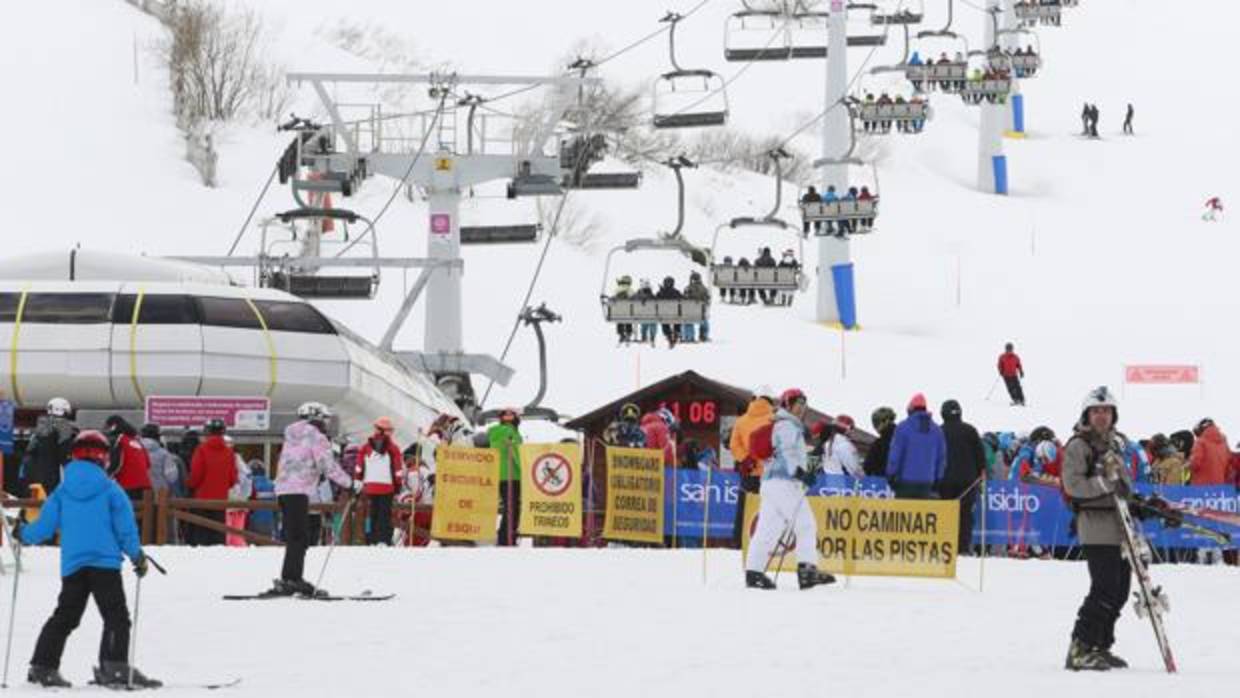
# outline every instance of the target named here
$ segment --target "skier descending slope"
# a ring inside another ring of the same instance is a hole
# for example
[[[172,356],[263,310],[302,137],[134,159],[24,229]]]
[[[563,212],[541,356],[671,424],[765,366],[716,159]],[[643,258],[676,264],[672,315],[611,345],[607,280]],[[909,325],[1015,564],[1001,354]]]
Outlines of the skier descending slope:
[[[149,565],[142,550],[130,500],[118,484],[108,478],[104,470],[109,461],[109,442],[99,431],[87,430],[75,437],[62,483],[42,507],[38,520],[20,532],[20,540],[27,545],[38,544],[60,533],[62,586],[56,609],[39,634],[27,681],[46,687],[70,687],[70,683],[59,674],[59,667],[68,637],[77,628],[92,595],[103,619],[103,634],[99,651],[100,666],[95,669],[95,682],[110,687],[154,688],[163,685],[129,666],[131,624],[121,576],[122,554],[129,557],[138,576],[145,576]]]
[[[1090,575],[1090,590],[1078,613],[1065,666],[1069,670],[1105,670],[1127,667],[1127,663],[1112,653],[1115,626],[1131,589],[1132,567],[1121,551],[1125,536],[1124,523],[1117,508],[1117,502],[1128,499],[1133,487],[1124,457],[1127,439],[1114,429],[1118,418],[1117,404],[1111,392],[1104,386],[1093,390],[1086,396],[1076,433],[1067,443],[1063,469],[1063,485],[1076,513],[1076,525]]]
[[[775,546],[784,540],[790,527],[795,537],[799,587],[803,589],[835,582],[835,577],[818,569],[817,533],[815,521],[804,490],[814,483],[814,474],[809,471],[803,419],[807,409],[807,398],[801,390],[793,388],[783,392],[771,429],[772,456],[765,466],[760,492],[761,500],[757,531],[747,552],[746,587],[774,590],[775,584],[764,572]]]

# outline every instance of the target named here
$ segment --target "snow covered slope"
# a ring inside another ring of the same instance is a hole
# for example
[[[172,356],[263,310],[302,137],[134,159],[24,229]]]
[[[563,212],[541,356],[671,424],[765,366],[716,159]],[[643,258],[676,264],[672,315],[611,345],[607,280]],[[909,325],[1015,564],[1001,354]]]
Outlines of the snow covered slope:
[[[977,114],[950,97],[935,97],[937,117],[919,139],[893,137],[879,171],[884,203],[880,233],[854,243],[862,331],[846,336],[813,323],[812,291],[786,311],[715,306],[713,345],[619,350],[597,303],[607,247],[672,227],[676,217],[672,177],[652,172],[641,192],[573,194],[569,206],[604,232],[589,251],[554,241],[533,297],[565,315],[565,324],[549,328],[552,373],[547,405],[578,414],[623,391],[688,367],[737,385],[800,385],[823,409],[863,416],[880,403],[902,407],[912,392],[925,391],[934,405],[951,396],[963,401],[968,419],[992,428],[1067,427],[1085,390],[1101,383],[1118,384],[1123,363],[1186,362],[1204,365],[1205,388],[1128,388],[1120,426],[1138,435],[1214,416],[1225,427],[1240,420],[1240,405],[1230,398],[1240,376],[1230,348],[1231,270],[1240,245],[1232,222],[1206,226],[1197,219],[1205,197],[1231,198],[1228,167],[1238,136],[1224,120],[1192,117],[1179,89],[1188,74],[1205,86],[1226,80],[1232,25],[1240,10],[1211,1],[1210,22],[1196,8],[1155,12],[1138,0],[1083,2],[1058,29],[1040,29],[1046,69],[1025,84],[1030,138],[1007,143],[1013,195],[1003,199],[974,192]],[[236,127],[222,135],[221,188],[205,191],[184,161],[158,73],[144,51],[138,86],[133,81],[133,45],[147,46],[160,34],[156,24],[120,2],[60,0],[20,5],[19,21],[0,25],[0,72],[15,100],[1,115],[11,161],[0,176],[10,199],[8,249],[14,253],[68,246],[125,247],[157,254],[220,253],[226,250],[285,141],[267,128]],[[469,71],[547,73],[578,37],[599,36],[613,50],[652,30],[667,5],[649,0],[624,3],[391,3],[270,0],[250,3],[268,18],[276,54],[294,70],[370,69],[325,39],[340,22],[368,23],[410,36],[425,64],[447,62]],[[541,249],[530,248],[469,250],[466,257],[466,343],[470,351],[501,352]],[[757,65],[735,79],[731,92],[736,125],[755,134],[786,133],[821,109],[822,66]],[[706,244],[724,219],[766,211],[773,186],[768,178],[703,169],[689,173],[687,235]],[[741,67],[721,60],[722,22],[735,3],[713,0],[681,28],[682,64],[709,66],[730,77]],[[1013,412],[999,395],[985,403],[997,354],[1006,340],[1015,340],[1026,361],[1031,408]],[[419,254],[425,249],[426,209],[401,200],[380,224],[384,254]],[[401,293],[401,275],[389,273],[377,304],[327,307],[372,339],[380,334]],[[522,330],[507,360],[520,370],[511,387],[494,391],[488,404],[525,403],[537,388],[536,348],[532,335]],[[636,85],[666,67],[665,46],[654,40],[607,66],[606,74]],[[466,222],[526,222],[534,216],[532,203],[480,198],[466,207]],[[635,257],[617,272],[684,282],[688,267]],[[1078,140],[1080,104],[1087,100],[1101,106],[1103,141]],[[371,213],[385,202],[392,183],[374,178],[352,205]],[[958,2],[955,27],[979,43],[984,17]],[[1136,138],[1119,136],[1121,113],[1130,100],[1137,108]],[[399,345],[421,347],[421,312],[416,311]],[[891,44],[871,57],[871,66],[898,60],[901,43],[893,32]],[[263,212],[288,208],[287,191],[270,194]],[[943,24],[942,2],[928,2],[928,26]],[[796,145],[814,152],[818,129],[810,129]],[[1214,96],[1224,115],[1234,98],[1223,90]],[[790,242],[740,241],[742,251]],[[855,70],[869,50],[849,52]],[[309,113],[314,101],[305,93],[298,111]],[[785,216],[796,218],[789,194]]]
[[[144,580],[136,662],[143,671],[173,684],[243,677],[232,696],[360,696],[417,695],[626,698],[636,695],[699,697],[916,696],[920,698],[997,695],[1013,698],[1088,695],[1096,698],[1223,694],[1235,682],[1234,649],[1240,642],[1233,612],[1234,576],[1228,568],[1167,565],[1156,569],[1157,580],[1172,593],[1174,611],[1167,623],[1182,673],[1165,676],[1148,623],[1126,611],[1118,624],[1116,650],[1134,667],[1107,675],[1070,674],[1061,668],[1076,608],[1087,584],[1083,564],[987,560],[984,593],[951,582],[857,577],[836,587],[799,592],[791,575],[782,575],[776,592],[756,592],[742,588],[739,552],[711,551],[705,584],[701,553],[688,551],[435,548],[426,550],[346,548],[335,551],[324,587],[338,592],[397,592],[392,602],[218,601],[219,594],[250,592],[266,586],[279,565],[278,549],[152,549],[171,574]],[[21,669],[44,617],[55,604],[58,559],[54,550],[33,548],[27,556],[16,627],[14,669]],[[83,683],[96,656],[100,620],[91,610],[68,644],[62,670],[69,680]],[[979,571],[975,558],[961,561],[960,579],[976,588]],[[6,694],[41,694],[18,680]],[[307,569],[317,570],[325,550],[311,550]],[[159,695],[192,695],[193,691],[168,690]],[[125,573],[131,601],[133,577]]]

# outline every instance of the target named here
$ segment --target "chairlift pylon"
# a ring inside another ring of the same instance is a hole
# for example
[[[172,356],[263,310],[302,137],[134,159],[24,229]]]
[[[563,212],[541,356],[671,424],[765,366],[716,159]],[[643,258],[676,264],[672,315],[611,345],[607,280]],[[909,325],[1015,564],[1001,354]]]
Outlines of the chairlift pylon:
[[[659,22],[669,23],[669,57],[673,70],[662,74],[654,81],[652,102],[653,106],[653,126],[658,129],[692,128],[721,126],[727,123],[729,108],[725,81],[723,77],[708,69],[683,69],[677,61],[675,40],[677,27],[683,16],[669,11]],[[687,106],[678,106],[687,101]]]

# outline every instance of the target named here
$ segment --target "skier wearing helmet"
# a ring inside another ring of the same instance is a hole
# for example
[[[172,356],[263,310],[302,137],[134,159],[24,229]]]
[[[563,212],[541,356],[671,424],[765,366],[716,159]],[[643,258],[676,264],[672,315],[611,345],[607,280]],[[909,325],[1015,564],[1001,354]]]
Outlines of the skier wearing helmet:
[[[866,455],[863,465],[864,474],[868,476],[881,477],[885,475],[889,452],[896,425],[896,413],[891,407],[884,406],[874,409],[871,418],[872,425],[879,438],[871,445]]]
[[[49,400],[45,416],[40,417],[22,459],[18,478],[24,489],[36,484],[43,489],[43,495],[50,495],[60,483],[61,469],[68,461],[71,446],[78,433],[78,428],[71,420],[72,406],[66,399],[57,397]]]
[[[333,455],[331,444],[326,435],[327,425],[332,413],[324,404],[309,401],[298,408],[298,420],[285,428],[283,446],[279,459],[279,472],[274,486],[280,508],[285,540],[285,554],[280,578],[273,581],[273,588],[263,596],[283,596],[298,595],[310,597],[325,594],[304,579],[305,556],[309,543],[310,514],[309,510],[310,496],[315,494],[323,477],[327,477],[342,488],[351,489],[355,496],[362,490],[362,482],[356,482],[340,468]]]
[[[136,575],[145,576],[149,565],[142,550],[129,499],[119,485],[107,476],[105,469],[109,461],[110,443],[102,433],[87,429],[74,438],[63,482],[42,506],[38,520],[16,534],[24,545],[35,545],[60,535],[62,586],[55,611],[42,628],[28,672],[28,682],[47,687],[71,687],[58,671],[67,639],[80,622],[89,598],[93,597],[104,622],[99,651],[99,665],[94,671],[95,682],[113,688],[135,687],[152,689],[162,685],[127,664],[131,626],[121,574],[123,555],[131,559]]]
[[[795,537],[798,585],[802,590],[835,582],[834,576],[818,570],[817,530],[815,520],[806,496],[806,489],[814,482],[814,473],[809,471],[804,421],[808,408],[806,396],[800,389],[792,388],[782,393],[771,433],[772,456],[765,466],[760,492],[761,498],[757,529],[747,552],[745,584],[748,588],[775,589],[775,583],[765,574],[774,550],[789,529]]]
[[[911,399],[907,409],[908,417],[896,427],[889,454],[886,474],[891,487],[898,498],[913,499],[931,499],[937,497],[936,493],[946,471],[946,440],[942,430],[928,411],[925,395],[918,393]]]
[[[645,435],[645,449],[663,450],[664,455],[664,466],[669,467],[675,467],[677,450],[676,441],[676,431],[679,425],[672,412],[664,407],[647,413],[642,417],[640,425],[641,429]]]
[[[211,419],[203,426],[206,437],[194,452],[187,484],[195,500],[225,500],[229,498],[229,492],[238,482],[235,450],[226,440],[226,425],[221,419]],[[224,545],[226,536],[223,532],[193,525],[188,528],[189,544],[195,546]],[[225,523],[225,511],[203,509],[192,511],[197,515],[221,524]]]
[[[641,416],[640,408],[635,403],[627,403],[621,407],[616,420],[611,423],[604,432],[604,441],[607,445],[628,448],[644,448],[646,443],[646,437],[638,422]]]
[[[353,463],[354,479],[362,482],[362,491],[368,503],[368,529],[366,538],[369,545],[390,545],[393,537],[392,522],[392,501],[401,481],[401,473],[404,465],[402,451],[393,438],[394,426],[391,419],[385,416],[377,418],[373,424],[374,431],[358,451]]]
[[[1063,469],[1064,491],[1071,500],[1082,551],[1087,561],[1091,584],[1089,592],[1078,612],[1065,665],[1068,670],[1107,670],[1127,667],[1126,662],[1111,652],[1116,624],[1131,589],[1132,568],[1121,552],[1124,524],[1116,509],[1115,494],[1126,497],[1132,492],[1132,483],[1125,462],[1127,439],[1115,429],[1118,418],[1117,402],[1109,389],[1103,386],[1090,391],[1084,400],[1075,433],[1066,445]]]

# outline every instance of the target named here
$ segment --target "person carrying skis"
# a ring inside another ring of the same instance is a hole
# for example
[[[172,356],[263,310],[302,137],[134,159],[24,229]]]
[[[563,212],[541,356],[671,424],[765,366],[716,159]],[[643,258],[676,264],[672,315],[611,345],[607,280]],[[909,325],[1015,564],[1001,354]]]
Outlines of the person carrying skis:
[[[1004,351],[998,359],[997,369],[1004,382],[1010,397],[1012,406],[1025,406],[1025,398],[1021,381],[1025,375],[1020,357],[1014,351],[1014,345],[1010,342],[1005,344]]]
[[[71,445],[71,459],[65,468],[63,481],[42,506],[38,520],[18,531],[17,536],[23,545],[35,545],[60,535],[62,585],[56,609],[41,630],[27,676],[28,682],[46,687],[68,687],[72,686],[58,671],[68,637],[77,628],[92,596],[103,620],[103,632],[99,652],[99,666],[94,669],[94,682],[113,688],[133,687],[156,688],[163,685],[129,665],[129,654],[131,625],[121,573],[123,555],[130,559],[139,578],[148,572],[148,562],[141,547],[131,503],[123,489],[105,473],[111,447],[106,437],[98,431],[89,430],[79,433]]]
[[[783,392],[771,429],[771,456],[764,469],[757,529],[747,552],[745,584],[748,588],[773,589],[777,586],[765,573],[775,548],[790,527],[795,537],[798,585],[802,591],[816,586],[834,583],[835,577],[818,569],[817,526],[805,491],[813,484],[815,476],[808,468],[804,418],[808,410],[806,395],[799,389],[791,388]]]
[[[1205,221],[1213,222],[1217,220],[1218,215],[1222,214],[1224,209],[1220,198],[1216,196],[1209,199],[1205,205],[1206,211],[1201,218]]]
[[[285,428],[275,489],[280,508],[285,548],[281,577],[273,582],[273,588],[266,594],[280,596],[298,595],[310,597],[324,594],[304,579],[304,561],[309,542],[310,513],[309,504],[311,495],[316,493],[321,479],[325,476],[341,487],[358,494],[363,487],[362,482],[354,480],[340,468],[333,456],[332,447],[326,435],[326,425],[332,414],[327,406],[317,402],[307,402],[298,407],[297,414],[299,419]]]
[[[1065,664],[1065,669],[1102,671],[1127,667],[1127,663],[1111,652],[1116,624],[1131,589],[1132,567],[1121,551],[1124,535],[1123,522],[1115,506],[1115,494],[1127,499],[1133,489],[1125,462],[1126,438],[1114,429],[1118,419],[1117,401],[1107,387],[1103,386],[1090,391],[1084,399],[1076,432],[1065,447],[1063,486],[1075,513],[1075,523],[1090,576],[1090,590],[1078,612]]]

